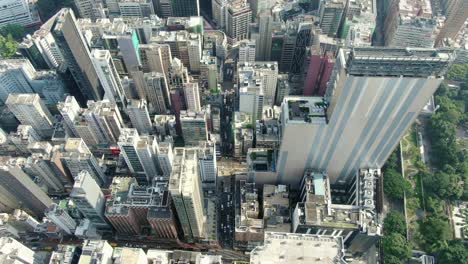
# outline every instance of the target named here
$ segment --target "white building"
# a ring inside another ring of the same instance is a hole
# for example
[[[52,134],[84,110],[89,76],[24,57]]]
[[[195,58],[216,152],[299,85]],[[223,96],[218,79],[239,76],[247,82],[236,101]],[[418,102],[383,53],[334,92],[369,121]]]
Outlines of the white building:
[[[19,120],[21,124],[27,125],[31,125],[38,134],[43,137],[47,137],[52,136],[54,119],[52,115],[43,102],[40,98],[38,94],[10,94],[7,99],[6,104],[8,108],[15,116]]]
[[[172,144],[167,142],[160,142],[159,145],[157,156],[159,167],[162,177],[169,178],[172,171],[173,159],[174,158]]]
[[[187,83],[183,84],[184,94],[186,104],[188,112],[189,111],[198,112],[201,110],[200,97],[199,87],[197,82],[192,82],[194,83]]]
[[[124,126],[124,124],[120,112],[116,104],[106,100],[105,100],[95,102],[93,101],[88,101],[87,105],[88,107],[83,113],[87,123],[92,129],[94,134],[98,137],[99,143],[116,143]]]
[[[188,37],[187,44],[189,59],[189,67],[191,72],[200,72],[200,63],[202,51],[202,44],[201,35],[199,34],[194,33],[190,33]]]
[[[118,103],[123,104],[125,99],[124,98],[124,93],[120,78],[118,73],[113,62],[110,52],[107,50],[103,50],[93,49],[91,53],[91,59],[101,84],[105,92],[104,97],[113,103]]]
[[[93,263],[97,263],[108,264],[113,263],[112,258],[114,249],[112,247],[106,240],[84,240],[82,248],[82,253],[80,257],[79,263],[88,264]]]
[[[239,77],[238,80],[240,88],[243,87],[246,79],[261,79],[261,85],[264,95],[264,103],[272,106],[274,103],[276,91],[278,75],[278,62],[274,61],[268,62],[261,62],[257,61],[252,63],[247,62],[245,63],[238,63],[238,73]],[[256,82],[254,86],[258,86]]]
[[[34,263],[39,260],[35,258],[35,252],[16,240],[12,238],[8,237],[0,237],[0,263]]]
[[[118,5],[121,17],[148,17],[155,14],[153,4],[151,0],[120,0],[122,1],[118,1]]]
[[[48,208],[45,213],[46,217],[48,218],[65,232],[70,235],[74,234],[77,224],[75,220],[70,216],[66,210],[66,208],[61,208],[58,204],[54,204]]]
[[[36,1],[22,0],[0,0],[0,27],[2,27],[11,24],[17,24],[23,26],[30,26],[38,24],[41,22],[37,8]]]
[[[227,10],[227,15],[226,34],[235,41],[243,40],[248,38],[249,30],[249,25],[251,21],[252,13],[249,3],[245,0],[236,0],[231,2]]]
[[[57,107],[63,118],[63,120],[68,131],[72,137],[74,136],[78,136],[77,130],[76,130],[75,126],[75,122],[77,119],[81,111],[81,108],[75,98],[75,97],[71,96],[67,96],[64,102],[60,102],[57,106]]]
[[[202,180],[203,187],[210,189],[216,187],[217,171],[216,152],[216,144],[211,141],[200,141],[199,145],[197,148],[198,152],[199,166],[200,176]]]
[[[252,69],[246,70],[239,72],[238,82],[239,92],[239,110],[240,112],[248,114],[252,116],[253,120],[261,119],[263,113],[263,109],[265,97],[263,86],[262,78]]]
[[[133,99],[129,99],[127,107],[127,112],[133,127],[136,128],[139,134],[150,134],[153,130],[152,123],[148,111],[146,100],[143,99],[139,100]]]
[[[256,51],[256,45],[255,40],[244,40],[239,42],[239,55],[238,62],[241,63],[249,62],[253,62],[255,61]]]
[[[169,186],[168,188],[174,203],[183,231],[184,237],[189,241],[196,240],[205,237],[205,217],[203,207],[203,195],[200,177],[198,174],[198,159],[196,149],[174,148],[174,160],[173,167],[169,181]]]

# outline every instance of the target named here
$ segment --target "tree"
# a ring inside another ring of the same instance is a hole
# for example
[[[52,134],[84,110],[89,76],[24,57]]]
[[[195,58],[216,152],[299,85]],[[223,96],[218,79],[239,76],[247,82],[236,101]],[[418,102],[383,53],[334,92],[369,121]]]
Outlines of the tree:
[[[449,80],[464,81],[468,80],[468,64],[454,64],[449,70],[447,74],[447,77]]]
[[[405,262],[397,257],[392,255],[384,255],[384,264],[404,264]]]
[[[456,240],[457,241],[451,241],[448,246],[443,249],[440,254],[439,259],[439,263],[461,264],[463,264],[468,263],[468,252],[464,246],[460,241]]]
[[[405,238],[405,237],[400,234],[396,233],[392,233],[384,237],[382,241],[383,245],[384,256],[393,256],[403,261],[407,260],[411,257],[412,251],[411,245]]]
[[[459,184],[461,179],[460,179],[459,175],[457,175],[452,167],[447,165],[445,166],[443,171],[438,171],[433,174],[429,173],[425,174],[423,179],[425,188],[429,192],[438,196],[439,198],[444,199],[455,200],[460,198],[463,194],[463,186]]]
[[[6,38],[2,36],[0,36],[0,57],[3,58],[9,58],[13,57],[16,53],[17,49],[17,44],[14,40],[11,35],[8,35]]]
[[[402,175],[395,170],[391,169],[385,171],[383,178],[384,192],[390,199],[396,200],[403,199],[405,192],[408,196],[412,194],[412,189],[411,185],[407,180],[402,177]]]
[[[384,228],[385,234],[396,233],[406,236],[406,224],[405,217],[401,213],[394,211],[390,211],[392,212],[388,213],[384,221]]]
[[[16,24],[10,24],[5,26],[0,29],[0,35],[6,37],[11,34],[12,37],[17,41],[22,41],[22,40],[25,35],[25,29],[23,26]]]
[[[440,242],[443,242],[449,239],[451,232],[449,224],[447,220],[444,216],[431,215],[424,221],[419,225],[420,229],[420,233],[422,234],[425,244],[426,250],[430,252],[436,252],[439,248]]]

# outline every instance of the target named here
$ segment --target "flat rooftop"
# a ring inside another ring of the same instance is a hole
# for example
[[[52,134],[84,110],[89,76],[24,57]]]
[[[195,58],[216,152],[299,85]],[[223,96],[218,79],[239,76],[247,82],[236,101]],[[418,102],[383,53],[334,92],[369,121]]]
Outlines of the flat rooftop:
[[[291,121],[303,122],[307,123],[324,122],[326,121],[326,113],[327,105],[322,97],[286,97],[283,102],[283,111],[284,117],[288,122]]]
[[[321,236],[305,234],[299,234],[275,232],[266,232],[265,234],[264,245],[256,248],[251,252],[251,256],[250,263],[254,264],[269,263],[267,264],[286,263],[292,264],[295,263],[312,263],[321,264],[342,263],[346,263],[344,260],[344,249],[342,237],[325,236]]]

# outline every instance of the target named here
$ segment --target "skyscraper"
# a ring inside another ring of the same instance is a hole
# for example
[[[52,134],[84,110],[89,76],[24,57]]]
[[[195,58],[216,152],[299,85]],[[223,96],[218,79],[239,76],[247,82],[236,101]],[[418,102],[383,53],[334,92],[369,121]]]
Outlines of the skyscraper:
[[[455,39],[460,30],[465,23],[468,17],[468,1],[462,0],[445,0],[441,1],[445,12],[446,19],[443,26],[438,35],[436,41],[436,45],[440,45],[442,41],[446,38]]]
[[[110,52],[107,50],[103,50],[93,49],[91,53],[91,59],[93,64],[95,68],[99,79],[105,92],[104,97],[110,101],[122,105],[125,103],[123,87],[122,86],[119,75],[116,69],[111,56]]]
[[[49,137],[52,135],[53,129],[54,118],[41,99],[38,94],[10,94],[7,99],[6,104],[8,108],[15,116],[19,120],[21,124],[29,125],[42,137]]]
[[[206,109],[199,112],[185,111],[181,111],[180,117],[180,121],[182,130],[182,134],[184,139],[185,145],[198,145],[198,141],[206,141],[208,138],[208,132],[207,117]]]
[[[245,0],[236,0],[231,2],[228,8],[227,17],[226,34],[235,41],[243,40],[248,38],[249,30],[249,23],[251,22],[252,12],[249,3]]]
[[[76,97],[71,96],[67,96],[64,102],[60,102],[57,106],[57,107],[63,118],[64,123],[70,134],[70,136],[78,136],[78,133],[75,127],[75,121],[78,117],[81,111],[81,109],[78,103],[75,98]]]
[[[174,160],[172,172],[169,181],[169,186],[168,188],[174,203],[181,226],[186,240],[191,241],[205,237],[205,218],[203,208],[203,196],[200,178],[198,174],[198,161],[196,149],[174,148]]]
[[[152,72],[150,73],[145,73],[144,76],[145,86],[145,91],[146,99],[150,107],[151,113],[166,114],[170,110],[171,106],[171,102],[169,92],[169,87],[166,76],[164,74],[157,72]]]
[[[319,9],[320,23],[320,27],[323,33],[331,37],[336,37],[339,29],[342,23],[342,19],[344,15],[347,4],[345,0],[325,0],[320,2]]]
[[[90,101],[87,102],[88,107],[83,113],[87,123],[93,131],[99,140],[99,143],[103,143],[108,144],[117,142],[121,132],[120,132],[124,125],[120,112],[116,104],[111,102],[107,100],[97,101],[98,102]]]
[[[440,84],[453,56],[450,53],[434,49],[412,49],[374,48],[355,48],[351,50],[340,50],[325,97],[298,97],[286,98],[282,105],[282,139],[279,153],[276,181],[297,186],[305,169],[310,168],[329,173],[331,183],[344,183],[361,168],[381,168],[407,129],[411,125],[434,92]]]
[[[86,171],[81,171],[75,179],[75,182],[72,190],[70,196],[77,208],[81,213],[84,217],[91,221],[91,222],[98,230],[103,231],[107,231],[111,229],[104,215],[105,207],[105,198],[99,186],[90,174]]]
[[[181,17],[198,16],[200,15],[200,11],[199,0],[173,0],[172,3],[172,15],[176,17]]]
[[[139,134],[150,134],[153,129],[151,120],[148,111],[146,100],[142,99],[141,100],[131,99],[128,103],[127,109],[130,120],[134,128],[136,128]]]
[[[91,56],[89,48],[77,24],[75,16],[72,10],[67,8],[63,8],[52,18],[55,22],[53,29],[53,35],[69,69],[84,98],[90,100],[99,100],[103,98],[104,92],[99,81],[98,76],[91,60]]]
[[[32,213],[38,217],[42,217],[44,214],[44,210],[48,208],[52,203],[52,201],[42,189],[37,186],[27,174],[23,172],[21,168],[17,166],[5,165],[0,166],[0,191],[2,192],[1,196],[14,197],[18,202],[22,208],[22,209]]]
[[[188,111],[192,111],[197,112],[201,110],[200,97],[197,81],[192,83],[185,83],[183,86],[185,100],[186,106]]]

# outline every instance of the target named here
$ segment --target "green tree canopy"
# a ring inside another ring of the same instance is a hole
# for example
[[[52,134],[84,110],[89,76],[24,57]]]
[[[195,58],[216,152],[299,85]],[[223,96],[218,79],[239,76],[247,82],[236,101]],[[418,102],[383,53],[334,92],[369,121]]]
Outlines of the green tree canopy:
[[[455,200],[460,198],[463,194],[463,186],[459,184],[461,180],[459,175],[455,173],[454,169],[449,166],[445,166],[443,171],[438,171],[434,174],[426,173],[423,178],[425,189],[429,192],[438,196],[439,198],[444,199]]]
[[[404,179],[400,173],[393,169],[387,169],[383,176],[384,193],[391,199],[396,200],[403,199],[405,192],[408,196],[412,194],[412,189],[411,185],[408,180]]]
[[[383,245],[384,256],[393,256],[403,261],[408,260],[411,256],[411,249],[412,251],[411,245],[406,239],[405,237],[400,234],[396,233],[392,233],[390,234],[385,236],[382,241]]]
[[[463,243],[457,240],[458,241],[451,241],[447,247],[442,250],[440,255],[439,258],[439,263],[461,264],[465,264],[468,263],[468,250],[464,247]]]
[[[456,64],[452,65],[447,74],[447,78],[450,80],[461,81],[468,81],[468,64]]]
[[[440,246],[441,242],[448,240],[450,238],[451,232],[449,224],[447,219],[443,216],[431,215],[419,225],[420,227],[420,232],[423,236],[424,241],[426,250],[430,252],[434,252],[438,250]]]
[[[11,35],[9,35],[6,37],[0,36],[0,57],[3,58],[9,58],[13,57],[16,53],[17,49],[17,44],[14,40]]]
[[[400,213],[395,211],[390,211],[387,215],[384,221],[384,228],[385,234],[396,233],[406,236],[406,223],[404,215]]]
[[[6,37],[11,34],[12,38],[19,42],[22,41],[22,40],[26,33],[25,29],[23,26],[16,24],[10,24],[5,26],[0,29],[0,35]]]

